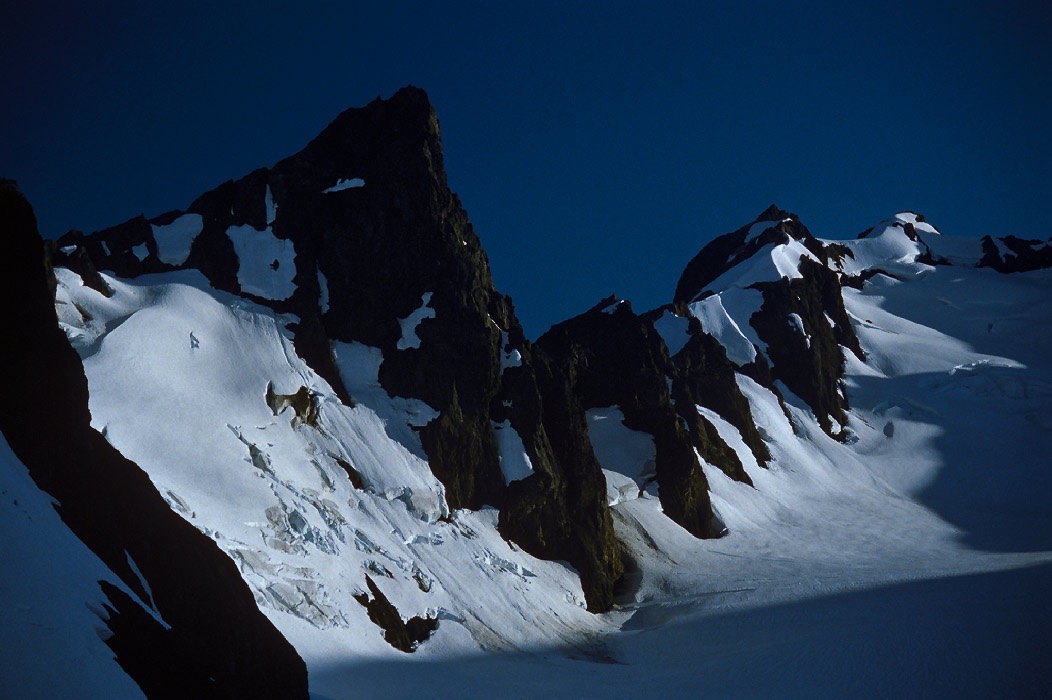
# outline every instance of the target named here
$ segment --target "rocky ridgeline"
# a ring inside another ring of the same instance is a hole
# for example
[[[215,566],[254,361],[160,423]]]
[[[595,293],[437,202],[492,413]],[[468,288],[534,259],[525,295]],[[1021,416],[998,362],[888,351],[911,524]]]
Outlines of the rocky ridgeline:
[[[781,396],[775,381],[780,381],[811,408],[822,428],[830,434],[840,436],[847,421],[847,401],[842,387],[844,362],[840,347],[845,347],[864,361],[864,356],[844,307],[840,275],[836,271],[837,261],[851,252],[836,244],[827,244],[814,237],[794,214],[783,211],[772,205],[753,222],[713,240],[688,264],[677,285],[675,301],[683,305],[712,293],[707,287],[728,270],[742,264],[765,248],[798,242],[806,253],[800,256],[795,275],[753,282],[749,287],[762,293],[763,303],[750,319],[738,319],[750,323],[767,347],[767,354],[757,353],[755,362],[741,370]],[[799,320],[797,327],[786,321],[791,317]]]
[[[204,194],[187,207],[149,220],[142,217],[90,235],[72,231],[50,248],[56,262],[79,272],[87,284],[107,293],[98,269],[126,277],[182,269],[198,269],[213,286],[299,318],[291,328],[297,352],[350,406],[354,401],[337,368],[332,344],[358,342],[382,350],[379,382],[390,395],[422,400],[440,416],[417,429],[431,469],[443,483],[450,508],[498,507],[500,533],[537,557],[568,561],[580,574],[590,611],[609,610],[624,567],[607,500],[605,478],[589,441],[586,410],[619,405],[627,427],[654,437],[655,479],[664,513],[697,538],[719,536],[699,457],[741,482],[750,483],[741,461],[703,411],[712,411],[736,429],[759,464],[766,465],[771,456],[737,382],[741,373],[784,397],[784,388],[808,405],[827,434],[847,438],[843,348],[865,359],[843,304],[842,285],[865,282],[842,272],[848,247],[818,241],[794,215],[772,206],[752,223],[713,240],[685,267],[671,305],[638,315],[628,303],[609,298],[588,312],[555,326],[535,343],[526,340],[509,298],[495,290],[486,256],[462,206],[446,181],[438,119],[423,90],[405,87],[389,99],[344,112],[299,153]],[[758,340],[744,362],[707,331],[690,308],[713,293],[722,276],[764,252],[787,246],[796,252],[793,273],[752,281],[746,286],[763,298],[755,312],[737,322],[749,325]],[[1048,247],[1015,239],[989,240],[983,263],[1004,271],[1048,264]],[[509,480],[502,471],[496,424],[509,424],[520,438],[533,470],[528,476]],[[272,399],[295,406],[296,395],[275,395]],[[382,618],[383,603],[367,598]]]

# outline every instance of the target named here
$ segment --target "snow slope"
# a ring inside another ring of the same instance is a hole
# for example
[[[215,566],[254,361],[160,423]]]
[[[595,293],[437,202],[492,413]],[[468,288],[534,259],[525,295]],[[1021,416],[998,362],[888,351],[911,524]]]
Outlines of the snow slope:
[[[0,618],[6,641],[0,660],[0,687],[21,697],[60,699],[142,699],[142,692],[117,664],[113,653],[103,642],[111,632],[105,624],[107,600],[98,583],[103,579],[132,595],[116,576],[63,523],[53,507],[53,500],[40,490],[0,434],[0,532],[4,533],[0,546],[4,571],[0,579]],[[61,673],[55,668],[60,659]]]
[[[449,513],[442,486],[430,472],[413,428],[438,415],[420,401],[389,397],[378,384],[379,350],[356,344],[335,348],[343,379],[359,403],[352,409],[341,404],[330,387],[296,356],[282,318],[245,300],[211,291],[196,272],[171,273],[128,282],[106,277],[116,294],[110,299],[83,285],[74,273],[59,269],[61,324],[85,361],[93,423],[113,445],[144,468],[173,508],[217,542],[237,563],[263,610],[311,663],[350,656],[388,658],[402,655],[388,646],[353,595],[364,593],[368,574],[404,616],[437,616],[441,627],[419,654],[518,649],[538,639],[575,639],[581,630],[600,629],[605,623],[584,610],[584,597],[576,574],[563,564],[536,560],[504,541],[496,531],[496,511]],[[304,386],[317,396],[318,426],[293,425],[291,408],[275,416],[264,400],[269,381],[277,394],[291,394]],[[363,489],[354,489],[341,461],[362,477]],[[77,323],[77,308],[92,320]]]
[[[773,393],[744,376],[737,377],[773,457],[768,469],[759,468],[736,428],[713,412],[699,408],[739,456],[755,487],[736,482],[702,461],[717,515],[729,531],[721,540],[697,540],[666,518],[655,495],[636,482],[645,479],[653,441],[625,427],[618,407],[594,410],[588,416],[592,442],[606,473],[617,532],[638,568],[631,597],[605,616],[586,613],[577,575],[562,563],[536,560],[499,537],[494,510],[450,512],[414,430],[438,415],[423,402],[389,397],[376,380],[381,351],[355,343],[334,348],[341,376],[358,405],[348,409],[294,351],[284,324],[294,320],[209,288],[196,272],[147,276],[130,283],[106,277],[116,295],[107,300],[69,271],[58,270],[60,323],[85,362],[94,425],[122,452],[142,466],[175,510],[211,537],[237,562],[262,609],[306,658],[315,698],[407,696],[424,687],[439,697],[490,694],[512,697],[715,694],[721,697],[990,697],[1040,697],[1048,689],[1051,606],[1044,595],[1052,581],[1052,473],[1045,466],[1052,444],[1052,274],[1048,270],[1007,276],[989,270],[917,264],[918,244],[890,226],[850,244],[857,266],[887,270],[843,297],[868,362],[846,353],[851,440],[846,444],[827,437],[806,407],[789,404],[788,418]],[[743,282],[811,256],[794,248],[739,273],[691,310],[742,364],[750,359],[752,299]],[[353,595],[365,592],[367,574],[404,616],[436,616],[439,630],[411,656],[392,650]],[[291,407],[275,416],[264,399],[269,382],[280,395],[310,389],[319,407],[317,425],[294,425]],[[509,481],[526,472],[514,434],[499,425]],[[426,317],[427,299],[402,328],[407,344]],[[353,486],[344,465],[360,476],[362,489]],[[683,333],[666,319],[665,335]]]

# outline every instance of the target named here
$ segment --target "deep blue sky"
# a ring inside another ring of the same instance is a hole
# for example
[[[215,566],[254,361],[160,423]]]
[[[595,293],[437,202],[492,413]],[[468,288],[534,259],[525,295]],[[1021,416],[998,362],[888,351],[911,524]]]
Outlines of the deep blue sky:
[[[261,3],[43,2],[2,3],[0,18],[0,175],[19,179],[47,236],[73,228],[94,230],[134,216],[181,208],[213,186],[297,151],[341,111],[413,83],[428,90],[442,123],[447,170],[490,256],[497,287],[512,295],[529,336],[587,308],[610,292],[630,299],[639,311],[669,301],[680,271],[707,240],[751,220],[771,202],[798,213],[817,236],[849,237],[900,209],[919,210],[946,232],[967,235],[996,233],[1048,238],[1052,182],[1052,13],[1047,2],[773,3],[683,2],[335,2]]]

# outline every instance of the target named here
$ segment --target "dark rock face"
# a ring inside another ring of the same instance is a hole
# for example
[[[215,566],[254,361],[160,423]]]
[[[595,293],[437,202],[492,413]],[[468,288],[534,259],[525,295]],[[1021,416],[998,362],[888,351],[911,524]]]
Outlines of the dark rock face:
[[[720,343],[702,331],[696,319],[691,319],[689,341],[670,358],[669,350],[653,323],[672,308],[668,307],[637,316],[629,303],[610,297],[585,314],[555,326],[538,340],[537,346],[566,371],[571,391],[583,410],[619,405],[626,427],[649,434],[654,438],[656,479],[663,510],[668,516],[697,537],[717,537],[720,529],[713,517],[706,479],[698,464],[698,455],[733,478],[752,484],[739,458],[695,407],[711,408],[737,428],[762,465],[771,457],[755,426],[747,400],[742,395],[735,379],[735,370]]]
[[[840,346],[846,347],[864,361],[864,356],[845,309],[838,275],[826,266],[810,260],[802,260],[801,265],[802,278],[755,285],[764,295],[763,305],[750,321],[768,347],[773,378],[784,382],[785,386],[810,406],[823,430],[836,437],[842,437],[840,429],[834,429],[832,421],[846,426],[848,404],[843,386],[844,362]]]
[[[709,437],[715,430],[708,421],[690,413],[689,408],[698,405],[713,410],[737,429],[759,465],[766,466],[772,457],[757,428],[748,401],[742,393],[735,378],[736,370],[722,345],[714,338],[703,331],[697,319],[689,318],[690,340],[672,359],[675,380],[672,385],[672,397],[677,407],[684,406],[689,409],[678,411],[696,436],[694,442],[702,455],[732,478],[751,485],[751,480],[733,451],[725,458],[719,452],[726,446],[722,440],[702,439],[702,431]],[[756,370],[752,375],[761,375],[769,370],[753,362]],[[758,354],[758,363],[766,362]]]
[[[110,584],[101,584],[110,602],[110,643],[120,664],[150,697],[254,698],[263,697],[308,698],[304,661],[260,612],[233,562],[214,543],[169,509],[143,471],[119,454],[90,425],[86,379],[79,359],[57,325],[49,267],[31,208],[12,183],[0,183],[0,283],[6,298],[17,298],[9,336],[0,347],[0,379],[8,395],[20,399],[0,403],[0,429],[37,484],[62,504],[56,508],[65,523],[142,601],[151,599],[129,562],[130,556],[150,587],[156,608],[171,629],[165,629],[129,596]]]
[[[506,395],[514,397],[503,414],[520,435],[534,468],[534,474],[507,485],[498,525],[503,536],[517,543],[534,556],[567,561],[579,571],[588,609],[599,613],[613,606],[615,586],[624,570],[606,497],[606,481],[589,443],[584,409],[574,389],[576,368],[565,364],[537,349],[532,354],[532,363],[506,370],[503,380]]]
[[[97,270],[92,258],[87,251],[87,246],[96,243],[86,238],[82,232],[76,231],[71,231],[62,238],[62,245],[52,241],[45,241],[45,254],[49,260],[49,264],[68,268],[79,275],[87,286],[94,289],[107,297],[112,296],[113,292]]]
[[[755,283],[750,287],[760,291],[765,299],[760,309],[749,321],[768,348],[771,367],[758,365],[749,369],[751,376],[781,395],[772,381],[779,380],[811,408],[823,429],[832,435],[842,437],[841,429],[835,428],[833,421],[843,426],[846,422],[847,400],[842,387],[844,364],[840,346],[846,347],[863,361],[864,356],[843,304],[840,276],[834,270],[850,252],[846,247],[835,244],[826,245],[814,237],[796,216],[772,205],[752,223],[712,240],[690,263],[678,282],[675,298],[680,304],[705,296],[708,285],[724,272],[759,252],[762,247],[794,240],[802,244],[818,261],[802,257],[799,267],[801,278]],[[756,224],[771,222],[769,227],[760,230]],[[750,444],[755,454],[759,445],[753,440]],[[752,240],[747,240],[751,230],[754,234]]]
[[[989,267],[1003,273],[1022,272],[1052,267],[1052,238],[1046,241],[1021,239],[1010,235],[998,238],[1007,250],[1004,254],[991,236],[984,236],[982,240],[982,249],[983,255],[979,263],[979,267]]]
[[[403,621],[398,611],[377,586],[370,576],[366,575],[367,592],[355,595],[355,599],[367,610],[370,620],[383,630],[385,640],[394,648],[407,653],[412,653],[422,643],[427,640],[438,627],[438,618],[416,616]]]
[[[626,427],[648,433],[654,437],[656,450],[655,467],[662,508],[668,516],[697,537],[713,536],[713,515],[708,496],[708,484],[695,456],[691,432],[684,428],[668,387],[670,363],[665,345],[656,331],[633,312],[630,303],[607,299],[587,313],[555,326],[538,340],[538,346],[572,369],[573,389],[584,409],[619,405],[624,415]],[[680,407],[688,415],[696,416],[694,405]],[[715,436],[725,453],[734,454]]]
[[[405,88],[389,99],[343,113],[300,153],[275,165],[270,177],[278,211],[274,230],[280,234],[285,221],[292,222],[299,271],[318,269],[327,280],[330,306],[319,319],[329,339],[347,342],[358,341],[381,348],[385,358],[380,370],[380,382],[391,395],[419,398],[441,413],[441,417],[421,430],[421,439],[433,470],[446,486],[449,504],[452,508],[500,504],[504,487],[488,412],[498,390],[502,332],[522,336],[508,300],[494,289],[487,259],[463,208],[448,186],[444,170],[438,120],[424,92]],[[423,306],[429,311],[414,330],[419,343],[406,342],[401,322]],[[338,180],[364,179],[364,186],[326,193]],[[303,304],[302,294],[296,309],[305,319],[316,304]]]
[[[281,394],[274,392],[272,383],[268,382],[265,398],[266,403],[276,417],[290,407],[293,414],[291,421],[294,428],[303,425],[316,426],[318,411],[316,398],[307,387],[302,386],[293,394]]]

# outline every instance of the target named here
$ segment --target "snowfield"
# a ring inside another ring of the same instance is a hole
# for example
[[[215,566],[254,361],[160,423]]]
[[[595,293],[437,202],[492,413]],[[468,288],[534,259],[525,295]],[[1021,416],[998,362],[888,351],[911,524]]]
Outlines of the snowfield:
[[[636,486],[653,466],[653,439],[625,427],[617,405],[588,413],[591,440],[607,478],[617,532],[635,564],[635,591],[609,614],[590,615],[576,573],[562,563],[537,560],[499,536],[496,510],[449,512],[443,487],[430,472],[415,429],[438,416],[426,403],[388,396],[377,380],[381,350],[354,343],[334,347],[341,377],[358,404],[351,409],[296,355],[285,324],[295,319],[214,290],[194,271],[146,276],[131,282],[105,276],[115,295],[108,300],[67,270],[57,270],[59,319],[88,373],[93,426],[146,471],[173,509],[211,538],[236,562],[261,608],[307,661],[314,698],[467,697],[861,697],[1052,697],[1052,468],[1052,270],[1002,276],[992,270],[917,264],[918,246],[893,222],[848,245],[850,272],[878,267],[886,271],[843,297],[868,362],[846,353],[851,439],[842,444],[825,435],[808,409],[790,404],[788,418],[773,393],[740,374],[738,380],[773,456],[769,469],[759,467],[734,425],[699,407],[741,459],[755,487],[734,481],[701,460],[725,537],[698,541],[663,515],[656,489]],[[808,251],[798,244],[764,250],[752,264],[733,272],[690,310],[742,365],[764,350],[747,321],[760,302],[746,284],[773,274],[791,276]],[[106,648],[93,640],[85,611],[98,564],[80,552],[62,594],[82,683],[107,683],[107,697],[137,697],[111,661]],[[390,648],[354,596],[365,592],[368,575],[405,617],[437,617],[436,633],[410,656]],[[496,424],[506,481],[522,478],[533,469],[510,425]],[[291,405],[275,414],[266,402],[268,383],[278,395],[310,390],[319,408],[314,426],[296,419]],[[37,599],[19,629],[43,645],[51,638],[37,628],[62,609]],[[417,347],[416,327],[434,314],[426,297],[403,323],[401,347]],[[671,315],[658,323],[670,347],[682,345],[685,324]],[[8,474],[7,488],[45,516],[51,510]],[[291,257],[274,271],[261,264],[281,252],[270,242],[257,267],[268,274],[293,268]],[[258,277],[269,298],[286,298],[285,283]],[[79,543],[54,545],[61,558]]]

